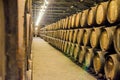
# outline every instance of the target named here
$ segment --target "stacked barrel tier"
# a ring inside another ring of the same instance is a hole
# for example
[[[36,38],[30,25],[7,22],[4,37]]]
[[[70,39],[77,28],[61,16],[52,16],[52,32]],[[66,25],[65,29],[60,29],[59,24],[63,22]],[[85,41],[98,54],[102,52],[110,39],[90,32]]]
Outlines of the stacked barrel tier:
[[[120,7],[120,0],[108,0],[110,1],[102,2],[100,3],[87,9],[77,12],[57,21],[56,22],[49,25],[47,25],[39,30],[39,36],[49,43],[54,47],[62,52],[75,62],[81,64],[79,65],[83,67],[82,68],[95,74],[99,76],[100,77],[106,77],[106,79],[111,80],[120,80],[120,56]]]

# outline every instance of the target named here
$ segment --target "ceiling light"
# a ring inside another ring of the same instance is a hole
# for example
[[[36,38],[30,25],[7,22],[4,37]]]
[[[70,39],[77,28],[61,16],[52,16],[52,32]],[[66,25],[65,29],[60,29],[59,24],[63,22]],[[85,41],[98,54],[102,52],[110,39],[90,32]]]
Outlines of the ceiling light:
[[[42,16],[43,16],[48,5],[48,1],[46,0],[45,0],[43,6],[41,6],[41,11],[40,9],[39,14],[35,25],[38,26],[39,26],[40,20],[41,22]]]

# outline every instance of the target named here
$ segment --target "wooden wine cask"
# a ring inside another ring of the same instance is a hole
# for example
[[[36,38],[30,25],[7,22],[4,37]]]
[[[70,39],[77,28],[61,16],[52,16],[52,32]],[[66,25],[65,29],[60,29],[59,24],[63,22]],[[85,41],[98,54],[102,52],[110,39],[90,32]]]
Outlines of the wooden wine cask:
[[[116,26],[111,26],[113,27],[107,27],[102,30],[100,38],[100,46],[102,50],[102,51],[106,51],[112,47],[114,46],[111,46],[111,45],[113,41],[113,37]]]
[[[119,56],[120,56],[120,25],[118,25],[116,29],[115,29],[113,43],[114,41],[114,47]]]
[[[96,5],[95,7],[91,7],[88,11],[88,15],[87,24],[90,26],[96,25],[96,15],[95,17],[96,13]]]
[[[66,54],[70,54],[71,44],[72,46],[71,42],[68,42],[67,50]]]
[[[80,23],[81,27],[86,27],[87,25],[88,12],[88,8],[87,10],[83,10],[81,14],[81,16]]]
[[[59,28],[57,29],[62,29],[60,28],[64,25],[62,24],[61,24],[63,19],[59,20]]]
[[[65,17],[63,23],[64,25],[62,29],[65,29],[66,27],[66,19]],[[62,23],[61,22],[61,24],[62,24]]]
[[[60,41],[58,39],[57,43],[58,42],[56,46],[57,46],[58,49],[60,49]],[[54,42],[53,41],[53,43],[54,43]]]
[[[120,21],[120,0],[109,0],[107,12],[107,18],[109,22],[109,23],[113,23],[118,22]]]
[[[69,18],[68,29],[72,28],[71,27],[71,20],[72,16],[69,16]]]
[[[60,28],[64,25],[60,23],[64,22],[63,21],[63,20],[62,18],[60,21],[59,19],[59,29],[57,30],[62,29]]]
[[[114,54],[107,56],[104,69],[105,71],[105,75],[108,80],[110,79],[111,80],[120,80],[120,63],[117,57],[117,54]]]
[[[90,39],[90,44],[92,48],[97,48],[99,45],[99,41],[102,29],[103,28],[93,28],[91,32]]]
[[[74,30],[70,30],[69,39],[70,42],[72,42]]]
[[[78,29],[74,29],[73,39],[73,43],[76,43],[77,41]]]
[[[81,44],[83,37],[84,29],[78,29],[77,42],[79,44]]]
[[[94,52],[92,48],[87,48],[86,54],[85,57],[85,66],[88,68],[93,67],[93,58],[95,53]]]
[[[83,34],[83,45],[85,46],[90,45],[90,40],[91,30],[93,29],[85,29],[84,33]]]
[[[59,21],[57,21],[57,26],[55,30],[57,30],[59,27]]]
[[[69,18],[67,17],[65,21],[65,29],[68,29]]]
[[[71,23],[71,27],[74,28],[75,26],[76,19],[75,21],[76,18],[76,14],[73,14],[72,17]]]
[[[73,56],[75,45],[74,43],[71,43],[70,52],[70,56],[73,57]]]
[[[86,47],[85,46],[81,46],[79,57],[79,62],[81,65],[84,61],[86,52]]]
[[[64,51],[65,41],[62,41],[61,51]]]
[[[61,39],[61,36],[62,30],[58,30],[56,31],[58,35],[58,39]],[[55,34],[55,30],[54,33],[52,34]]]
[[[98,25],[105,24],[107,21],[107,14],[106,16],[107,12],[107,8],[108,2],[103,2],[97,5],[96,14],[96,22]]]
[[[64,35],[64,30],[62,30],[61,34],[61,38],[63,41]]]
[[[76,14],[76,21],[75,19],[76,23],[75,21],[75,27],[80,27],[80,22],[81,16],[81,12],[80,12]]]
[[[94,56],[93,61],[93,66],[96,74],[100,73],[104,73],[104,69],[105,59],[104,55],[108,53],[107,52],[99,51],[97,51]]]
[[[63,39],[61,40],[65,40],[66,32],[66,30],[64,30],[63,35]]]
[[[66,40],[67,42],[69,39],[69,35],[70,31],[68,30],[67,29]]]
[[[68,52],[67,51],[68,43],[69,42],[65,41],[64,49],[64,53]]]
[[[61,45],[60,50],[63,51],[64,42],[66,41],[61,40]]]
[[[76,62],[78,60],[78,56],[80,51],[80,46],[77,44],[75,44],[74,53],[73,51],[74,55],[73,53],[74,59]]]
[[[61,29],[65,29],[65,19],[62,19],[61,26],[62,24]]]

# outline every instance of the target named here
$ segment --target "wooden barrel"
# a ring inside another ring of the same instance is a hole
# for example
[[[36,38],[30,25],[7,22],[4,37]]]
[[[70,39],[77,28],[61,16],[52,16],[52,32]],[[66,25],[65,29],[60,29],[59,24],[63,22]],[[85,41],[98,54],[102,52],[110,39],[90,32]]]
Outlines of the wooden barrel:
[[[87,27],[87,22],[88,12],[88,8],[87,10],[83,10],[81,14],[81,16],[80,23],[81,27]]]
[[[71,27],[71,20],[72,16],[69,16],[68,27],[69,30]]]
[[[93,62],[94,52],[92,48],[87,48],[86,54],[85,57],[85,66],[88,68],[93,67]]]
[[[115,29],[113,43],[114,41],[114,47],[119,56],[120,56],[120,25],[117,25],[119,26]]]
[[[73,51],[74,55],[73,53],[74,59],[75,61],[78,60],[79,50],[80,52],[80,46],[77,44],[75,44],[74,53]]]
[[[61,38],[63,41],[64,35],[64,30],[62,30],[61,33]]]
[[[120,6],[120,0],[110,0],[108,4],[107,14],[107,18],[110,23],[112,23],[119,22],[120,20],[120,8],[119,10]]]
[[[91,30],[93,29],[85,29],[84,33],[83,34],[83,45],[86,46],[90,44],[90,40]]]
[[[78,29],[77,42],[79,44],[81,44],[84,31],[84,29]]]
[[[68,29],[68,24],[69,20],[68,16],[65,21],[65,29]]]
[[[120,80],[120,63],[117,57],[117,54],[114,54],[107,56],[104,69],[105,71],[105,73],[107,80]]]
[[[103,29],[99,28],[93,28],[91,32],[90,39],[90,44],[92,48],[97,48],[99,45],[99,39],[101,34],[101,30]]]
[[[63,40],[65,40],[67,31],[65,29],[64,32]]]
[[[64,18],[63,23],[60,24],[63,24],[63,28],[61,29],[65,29],[66,25],[66,18]]]
[[[80,27],[80,22],[81,16],[81,12],[80,12],[76,14],[76,18],[75,27]]]
[[[114,31],[116,26],[111,26],[113,27],[108,27],[103,29],[100,37],[100,46],[102,50],[102,51],[106,51],[112,47],[111,45],[113,40]]]
[[[66,30],[67,34],[66,35],[66,41],[70,40],[69,39],[69,35],[70,31],[68,30]]]
[[[104,73],[104,69],[105,59],[104,55],[107,53],[102,51],[97,51],[97,53],[95,53],[93,60],[93,66],[96,74],[100,73]]]
[[[71,46],[71,42],[68,42],[67,50],[66,54],[69,54],[70,52]]]
[[[72,42],[74,30],[70,30],[69,41]]]
[[[62,41],[62,45],[61,50],[64,51],[65,41]]]
[[[88,11],[88,16],[87,23],[90,27],[91,26],[96,24],[96,15],[95,17],[96,13],[96,5],[95,7],[91,7]]]
[[[74,43],[71,43],[70,52],[70,56],[73,57],[73,56],[75,45]]]
[[[69,42],[65,41],[64,49],[64,53],[68,52],[67,51],[68,43]]]
[[[99,25],[103,24],[107,21],[107,17],[106,12],[107,14],[107,8],[108,2],[103,2],[97,5],[96,16],[96,23]]]
[[[72,17],[71,23],[71,27],[74,28],[75,26],[75,20],[76,22],[75,18],[76,20],[76,14],[73,14]]]
[[[81,46],[79,57],[79,62],[81,65],[84,61],[86,52],[86,47],[85,46]]]
[[[77,41],[78,29],[74,29],[73,39],[73,43],[76,43]]]
[[[60,21],[59,19],[59,26],[58,30],[62,28],[61,27],[64,25],[62,24],[61,24],[63,20],[62,18]]]

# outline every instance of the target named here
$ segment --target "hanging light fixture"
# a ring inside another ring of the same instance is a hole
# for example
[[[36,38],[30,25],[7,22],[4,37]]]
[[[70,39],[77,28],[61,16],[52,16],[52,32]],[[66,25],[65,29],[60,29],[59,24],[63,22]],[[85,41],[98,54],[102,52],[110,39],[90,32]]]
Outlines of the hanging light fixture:
[[[47,0],[45,0],[43,6],[42,5],[38,15],[38,18],[37,18],[35,26],[38,26],[41,20],[43,15],[44,15],[45,11],[46,10],[49,3]]]

